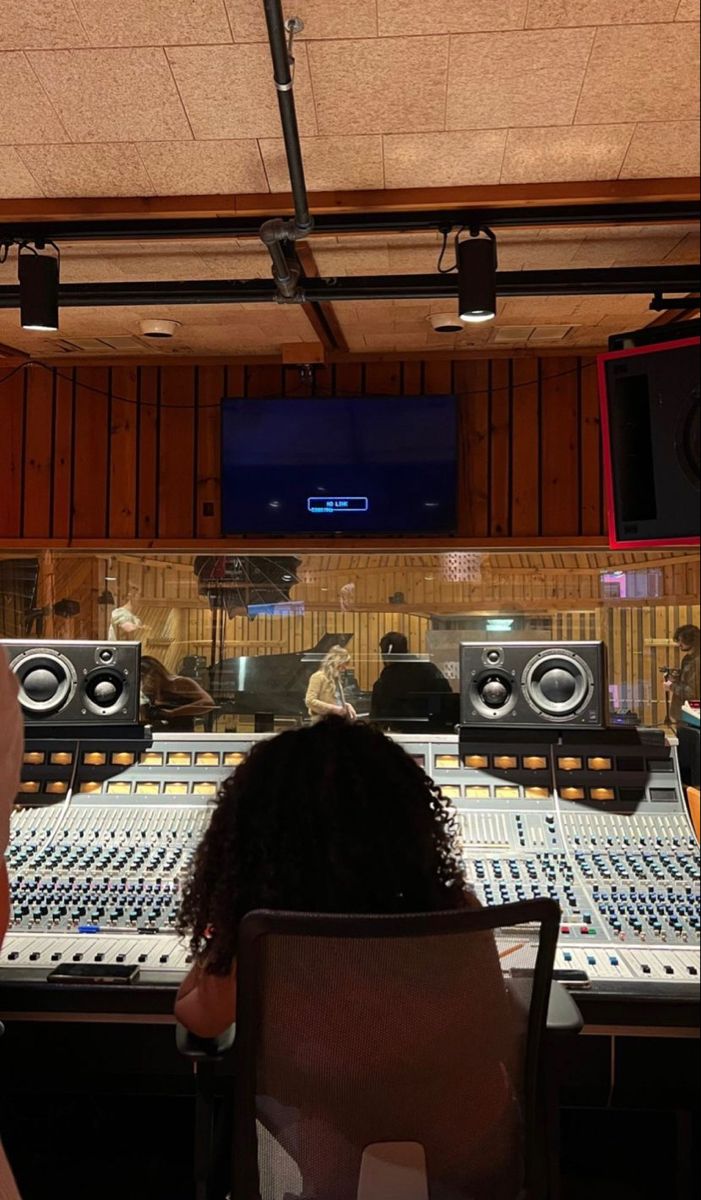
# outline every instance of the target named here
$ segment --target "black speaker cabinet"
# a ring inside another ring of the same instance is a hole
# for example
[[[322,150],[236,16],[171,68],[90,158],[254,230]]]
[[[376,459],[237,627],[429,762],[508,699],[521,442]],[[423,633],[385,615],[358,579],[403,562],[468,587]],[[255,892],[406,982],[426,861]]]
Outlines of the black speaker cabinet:
[[[501,725],[513,729],[539,729],[565,726],[595,729],[605,728],[607,723],[607,704],[606,651],[603,643],[509,642],[503,644],[477,642],[461,644],[461,722],[463,726],[482,728]]]
[[[700,507],[700,412],[699,337],[603,355],[599,361],[605,470],[611,546],[623,549],[645,546],[698,545],[701,530]]]
[[[94,726],[138,724],[140,704],[140,647],[139,643],[20,641],[11,640],[3,642],[11,667],[19,682],[20,700],[27,724],[42,724],[48,727],[85,725]]]

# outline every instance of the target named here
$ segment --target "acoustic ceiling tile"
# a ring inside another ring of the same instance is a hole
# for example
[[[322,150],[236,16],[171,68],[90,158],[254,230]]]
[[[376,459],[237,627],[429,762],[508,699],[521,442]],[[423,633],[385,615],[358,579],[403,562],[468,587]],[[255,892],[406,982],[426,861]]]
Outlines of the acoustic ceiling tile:
[[[90,44],[97,47],[146,46],[186,44],[231,43],[232,39],[223,0],[74,0],[74,4],[88,37]]]
[[[378,0],[379,32],[381,36],[397,36],[411,34],[449,33],[519,29],[524,27],[529,0],[507,0],[497,3],[492,0],[400,0]]]
[[[377,33],[376,0],[294,0],[294,5],[285,4],[285,16],[299,16],[305,23],[305,29],[300,37],[311,40],[343,38],[374,37]],[[265,41],[267,36],[262,0],[225,0],[235,41],[240,42]]]
[[[27,146],[19,150],[25,163],[40,184],[45,195],[52,197],[141,196],[153,194],[154,188],[134,145],[122,144],[79,145],[73,144]]]
[[[570,125],[575,113],[594,37],[594,30],[527,31],[496,34],[478,34],[453,37],[451,47],[447,125],[451,129]]]
[[[313,248],[316,263],[321,275],[327,277],[354,275],[380,275],[390,273],[389,252],[387,246],[380,244],[376,247],[356,247],[348,248],[342,244],[336,247],[318,247],[315,241]]]
[[[688,233],[666,257],[664,261],[671,264],[680,265],[698,264],[701,259],[701,240],[698,230],[693,231],[695,232]]]
[[[70,50],[33,52],[28,55],[30,62],[73,140],[80,142],[112,142],[152,140],[174,140],[190,138],[191,134],[163,49],[149,48],[132,49]]]
[[[660,25],[614,26],[598,30],[584,84],[576,118],[577,123],[585,124],[690,119],[699,115],[699,39],[692,27],[682,24]]]
[[[530,0],[527,23],[528,28],[574,26],[594,26],[653,23],[664,23],[675,19],[679,0]]]
[[[68,140],[68,135],[42,87],[25,54],[17,52],[0,53],[0,140],[6,145],[26,143],[62,142]]]
[[[217,195],[268,192],[268,186],[257,142],[250,139],[233,141],[165,142],[141,143],[139,148],[142,159],[157,195]]]
[[[430,131],[444,129],[449,42],[447,37],[437,36],[355,41],[320,42],[309,45],[309,52],[319,128],[321,134],[362,134]]]
[[[113,257],[110,246],[80,242],[73,245],[62,243],[61,250],[61,281],[67,283],[114,282],[125,282],[126,277],[120,268],[120,262]]]
[[[74,47],[85,45],[87,40],[71,0],[2,0],[0,7],[0,50],[16,49],[20,50]]]
[[[522,297],[506,299],[500,306],[500,318],[510,324],[538,324],[550,321],[565,322],[576,318],[580,300],[576,297]]]
[[[572,266],[578,268],[612,268],[616,266],[635,266],[656,265],[665,261],[668,255],[673,252],[683,239],[685,231],[656,229],[653,225],[642,231],[631,228],[616,231],[612,229],[607,236],[596,233],[585,235],[572,261]]]
[[[199,140],[238,139],[279,136],[280,120],[277,96],[273,80],[268,42],[262,44],[213,47],[175,47],[167,49],[167,55],[195,137]],[[306,135],[317,133],[306,51],[306,47],[300,45],[296,52],[295,96],[301,132]]]
[[[506,140],[506,130],[477,130],[463,132],[389,135],[384,138],[386,187],[393,188],[470,186],[495,184],[499,182]]]
[[[302,148],[308,188],[313,191],[382,189],[384,184],[383,150],[381,136],[341,136],[302,138]],[[290,183],[283,139],[263,139],[260,145],[271,192],[290,192]]]
[[[10,147],[4,147],[0,156],[0,198],[8,198],[39,197],[43,195],[42,189],[36,179],[23,161],[18,151]]]
[[[502,270],[506,271],[529,270],[565,270],[570,264],[579,244],[579,239],[566,237],[549,239],[543,238],[534,233],[514,232],[510,238],[505,230],[499,234],[499,263]]]
[[[637,127],[622,170],[622,176],[626,178],[643,178],[697,176],[701,170],[700,155],[699,129],[697,120],[654,123],[641,123]]]
[[[501,180],[504,183],[532,183],[564,181],[609,180],[618,178],[635,127],[631,125],[602,125],[589,127],[517,129],[509,132]]]

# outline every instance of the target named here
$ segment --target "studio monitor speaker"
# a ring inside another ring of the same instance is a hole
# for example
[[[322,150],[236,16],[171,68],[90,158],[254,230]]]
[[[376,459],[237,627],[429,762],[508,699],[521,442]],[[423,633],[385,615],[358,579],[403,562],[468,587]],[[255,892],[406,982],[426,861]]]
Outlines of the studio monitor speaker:
[[[10,666],[18,679],[20,701],[27,724],[42,724],[48,727],[86,725],[125,725],[138,724],[140,703],[140,647],[139,643],[19,641],[10,640],[1,642],[9,658]]]
[[[694,338],[602,355],[599,361],[605,469],[611,545],[616,548],[698,543],[701,532],[700,507],[700,418],[699,353],[701,339]]]
[[[594,729],[605,728],[607,723],[606,651],[603,643],[509,642],[503,644],[476,642],[461,644],[461,724],[470,727],[504,726],[514,729],[538,729],[567,726]]]

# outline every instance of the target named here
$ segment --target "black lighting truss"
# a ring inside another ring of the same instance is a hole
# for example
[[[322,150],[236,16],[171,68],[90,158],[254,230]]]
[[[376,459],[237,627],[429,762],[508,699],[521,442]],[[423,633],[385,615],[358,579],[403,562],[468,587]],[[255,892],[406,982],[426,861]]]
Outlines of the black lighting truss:
[[[674,222],[699,223],[699,202],[693,199],[681,201],[620,202],[512,207],[495,206],[490,207],[377,212],[335,212],[315,214],[313,234],[343,236],[440,230],[476,225],[497,229],[650,224]],[[147,240],[244,239],[259,239],[262,216],[232,216],[194,218],[164,217],[109,220],[102,219],[50,220],[32,219],[0,225],[0,241],[34,242],[38,239],[58,242]]]
[[[498,295],[503,298],[579,295],[639,295],[696,294],[701,290],[701,266],[663,266],[505,272],[498,273]],[[274,280],[229,280],[64,284],[60,289],[61,308],[133,306],[188,306],[202,304],[274,303],[280,300]],[[458,278],[453,275],[380,275],[333,278],[305,278],[300,281],[300,301],[315,303],[372,300],[422,299],[428,301],[456,298],[458,294]],[[19,286],[0,287],[0,308],[16,308],[19,304]]]

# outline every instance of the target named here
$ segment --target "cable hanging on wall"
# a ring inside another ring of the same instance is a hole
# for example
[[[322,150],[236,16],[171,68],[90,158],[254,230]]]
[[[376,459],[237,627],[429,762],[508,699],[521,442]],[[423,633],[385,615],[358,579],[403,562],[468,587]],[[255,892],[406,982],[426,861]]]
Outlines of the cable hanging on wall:
[[[110,390],[106,390],[84,382],[63,373],[55,367],[36,360],[28,360],[11,369],[7,376],[0,378],[0,388],[19,373],[29,368],[37,367],[55,376],[55,378],[78,388],[114,402],[122,403],[146,410],[155,409],[161,412],[174,411],[181,413],[189,411],[202,412],[221,408],[220,402],[202,404],[181,405],[173,405],[137,399],[120,395]],[[471,398],[495,396],[504,393],[512,393],[525,388],[531,388],[535,380],[512,383],[497,387],[468,390]],[[572,377],[598,366],[595,359],[549,376],[549,381]],[[335,389],[330,389],[326,392],[329,397],[336,395]]]

